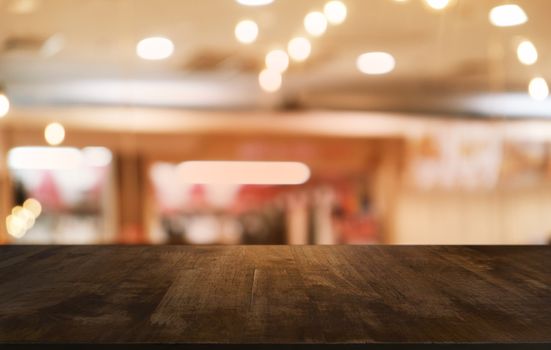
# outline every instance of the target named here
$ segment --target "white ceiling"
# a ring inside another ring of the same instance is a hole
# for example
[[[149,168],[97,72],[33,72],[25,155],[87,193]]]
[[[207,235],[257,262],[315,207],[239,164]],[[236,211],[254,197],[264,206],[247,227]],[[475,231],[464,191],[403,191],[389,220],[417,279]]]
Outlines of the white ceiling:
[[[517,97],[528,115],[547,116],[548,103],[536,105],[523,96],[530,77],[540,75],[551,81],[551,47],[549,43],[551,0],[517,0],[529,17],[527,24],[509,28],[494,28],[488,21],[488,10],[505,1],[487,0],[456,0],[452,6],[441,12],[430,11],[421,0],[410,0],[402,4],[392,0],[344,0],[350,12],[344,24],[329,28],[325,36],[313,39],[312,57],[303,64],[293,64],[285,74],[283,88],[277,95],[268,95],[259,89],[256,76],[262,67],[264,56],[270,49],[285,47],[288,40],[296,35],[304,35],[302,20],[307,11],[322,9],[325,0],[278,0],[265,7],[245,7],[230,0],[0,0],[0,77],[15,105],[104,104],[158,105],[175,107],[234,108],[289,105],[311,107],[489,114],[507,114],[507,111],[470,109],[460,104],[434,106],[435,96],[455,97],[522,92]],[[387,51],[396,57],[397,68],[389,75],[375,77],[360,74],[355,67],[356,56],[364,51]],[[135,56],[135,45],[142,37],[161,35],[172,39],[176,46],[175,55],[164,61],[144,61]],[[238,21],[246,18],[257,21],[260,28],[259,38],[254,44],[246,46],[236,42],[232,30]],[[515,45],[521,37],[530,39],[538,48],[540,59],[534,66],[523,66],[516,60]],[[64,43],[63,49],[51,57],[45,57],[39,52],[43,41],[57,34]],[[20,1],[34,1],[37,5],[33,13],[14,14],[11,9]]]

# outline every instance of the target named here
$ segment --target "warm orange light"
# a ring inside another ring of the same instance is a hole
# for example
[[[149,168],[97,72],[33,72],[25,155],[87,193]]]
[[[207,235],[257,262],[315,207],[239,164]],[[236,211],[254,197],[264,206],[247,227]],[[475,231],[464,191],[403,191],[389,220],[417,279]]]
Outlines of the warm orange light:
[[[289,41],[287,49],[289,54],[290,58],[298,62],[306,60],[310,56],[311,50],[311,44],[309,40],[303,37],[296,37]]]
[[[240,42],[244,44],[249,44],[254,42],[257,38],[259,30],[258,31],[258,26],[255,21],[249,20],[243,20],[238,23],[235,28],[234,32],[236,39]]]
[[[39,216],[40,215],[42,211],[42,207],[39,201],[33,198],[29,198],[23,203],[23,207],[31,212],[35,218]]]
[[[57,123],[51,123],[47,125],[44,132],[44,136],[47,143],[53,146],[56,146],[60,144],[64,141],[65,137],[65,130],[63,126],[59,123],[55,122]]]
[[[287,69],[289,65],[289,57],[285,51],[278,49],[270,51],[266,56],[265,61],[266,66],[268,70],[275,71],[279,73],[283,73]]]
[[[276,71],[266,69],[259,73],[258,79],[260,87],[265,91],[271,93],[278,91],[281,87],[282,83],[282,77],[280,73]]]

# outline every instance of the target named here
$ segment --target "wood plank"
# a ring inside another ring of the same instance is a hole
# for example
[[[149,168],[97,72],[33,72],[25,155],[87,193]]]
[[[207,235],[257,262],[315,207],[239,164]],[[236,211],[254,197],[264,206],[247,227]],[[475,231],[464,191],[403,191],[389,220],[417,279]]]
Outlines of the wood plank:
[[[144,246],[1,246],[0,254],[0,347],[17,346],[89,344],[107,347],[127,345],[176,346],[192,348],[246,345],[273,346],[325,346],[331,348],[360,348],[434,346],[468,345],[476,348],[482,345],[517,346],[536,348],[551,346],[551,247],[483,246],[236,246],[228,247]]]

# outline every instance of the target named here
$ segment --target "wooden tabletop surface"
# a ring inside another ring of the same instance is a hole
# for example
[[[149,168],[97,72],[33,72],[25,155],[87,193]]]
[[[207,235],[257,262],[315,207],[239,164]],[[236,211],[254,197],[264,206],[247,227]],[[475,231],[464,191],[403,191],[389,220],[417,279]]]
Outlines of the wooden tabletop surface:
[[[312,344],[339,345],[358,348],[378,348],[382,345],[447,344],[489,344],[551,346],[551,247],[523,246],[242,246],[220,247],[156,246],[1,246],[0,251],[0,347],[16,344],[170,344],[174,347],[192,348],[198,344],[217,346],[243,344],[307,345]]]

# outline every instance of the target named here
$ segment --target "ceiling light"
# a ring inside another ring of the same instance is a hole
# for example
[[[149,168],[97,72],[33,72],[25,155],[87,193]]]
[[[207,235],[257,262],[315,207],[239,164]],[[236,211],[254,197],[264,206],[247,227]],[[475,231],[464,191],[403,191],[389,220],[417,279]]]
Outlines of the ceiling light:
[[[44,131],[44,136],[46,141],[49,145],[56,146],[60,144],[64,141],[65,135],[65,130],[63,126],[59,123],[55,122],[47,125]]]
[[[182,163],[178,166],[178,170],[181,175],[184,182],[194,184],[236,184],[243,185],[247,184],[264,185],[282,185],[301,184],[306,182],[310,176],[310,169],[306,164],[298,162],[272,161],[187,161]]]
[[[302,61],[306,60],[309,56],[311,52],[311,44],[309,40],[303,37],[296,37],[289,41],[287,49],[289,54],[290,58],[296,61]]]
[[[238,23],[235,28],[234,33],[237,40],[242,43],[247,44],[253,43],[256,39],[258,35],[259,29],[258,31],[258,26],[255,21],[249,20],[243,20]]]
[[[489,14],[489,19],[492,24],[499,27],[503,27],[514,26],[522,24],[526,22],[528,18],[526,14],[523,9],[519,6],[515,4],[508,4],[494,7]]]
[[[536,77],[531,80],[529,84],[529,88],[528,90],[530,95],[532,99],[539,101],[543,101],[544,100],[548,97],[549,93],[549,89],[547,84],[545,80],[541,77]]]
[[[324,7],[324,13],[329,23],[335,25],[343,23],[347,16],[347,9],[346,5],[342,2],[337,0],[333,0],[326,3]]]
[[[320,36],[326,32],[327,26],[327,20],[324,14],[320,12],[314,11],[316,12],[311,12],[306,15],[304,19],[304,27],[308,33],[314,36]]]
[[[0,92],[0,118],[4,117],[8,113],[10,108],[10,104],[9,100],[5,94]]]
[[[160,60],[165,59],[172,55],[174,51],[174,45],[171,40],[163,37],[150,37],[142,40],[137,44],[136,51],[137,54],[140,58],[148,60]]]
[[[356,62],[357,67],[361,72],[365,74],[374,75],[385,74],[391,72],[395,67],[395,60],[393,56],[388,53],[384,52],[370,52],[359,55]]]
[[[538,53],[535,47],[531,41],[525,40],[520,43],[517,48],[517,56],[520,62],[525,65],[531,65],[537,62],[538,57]]]
[[[262,6],[267,5],[273,3],[274,0],[236,0],[239,4],[247,6]]]
[[[425,3],[431,8],[435,10],[442,10],[448,6],[450,2],[450,0],[425,0]]]
[[[266,69],[261,71],[258,78],[259,84],[261,88],[265,91],[270,93],[275,92],[281,88],[282,82],[282,77],[280,73],[276,71]]]
[[[266,67],[270,70],[280,73],[284,72],[288,68],[289,64],[289,57],[285,51],[277,49],[279,50],[273,50],[269,52],[266,56],[265,61]]]

